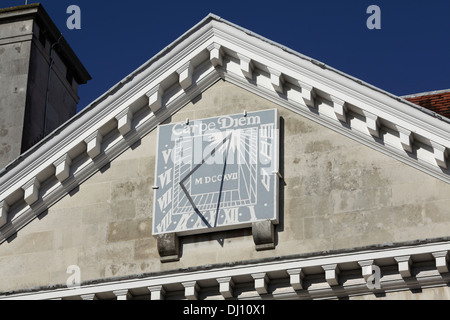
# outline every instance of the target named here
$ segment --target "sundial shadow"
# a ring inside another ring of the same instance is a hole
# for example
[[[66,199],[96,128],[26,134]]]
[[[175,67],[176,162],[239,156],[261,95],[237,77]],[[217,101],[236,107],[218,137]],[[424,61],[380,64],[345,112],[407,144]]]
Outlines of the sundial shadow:
[[[190,194],[185,185],[186,181],[200,168],[205,164],[209,157],[213,156],[219,148],[223,145],[228,142],[226,149],[223,166],[223,168],[221,172],[221,176],[225,176],[227,165],[227,155],[229,151],[231,143],[230,144],[232,133],[231,133],[221,141],[202,161],[202,162],[193,168],[179,183],[181,189],[192,207],[194,211],[208,228],[213,228],[217,227],[217,223],[218,219],[219,211],[221,207],[221,202],[224,184],[224,178],[220,182],[220,186],[218,192],[218,198],[216,206],[215,213],[214,223],[210,223],[201,212],[198,208]],[[224,243],[224,239],[217,239],[217,242],[223,247]]]
[[[223,248],[227,247],[227,244],[235,239],[245,237],[252,236],[252,228],[243,228],[241,229],[227,230],[211,232],[212,233],[205,233],[193,235],[184,236],[180,237],[179,241],[180,249],[180,259],[183,254],[183,249],[184,245],[204,243],[211,242],[216,242]]]

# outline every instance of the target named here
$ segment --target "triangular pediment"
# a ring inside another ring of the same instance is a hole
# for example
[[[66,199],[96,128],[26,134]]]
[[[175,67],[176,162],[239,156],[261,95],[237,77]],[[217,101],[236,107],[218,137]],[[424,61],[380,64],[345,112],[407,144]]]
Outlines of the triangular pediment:
[[[450,173],[447,155],[450,144],[450,120],[440,118],[413,104],[273,42],[213,15],[207,17],[99,98],[8,167],[0,175],[0,243],[5,240],[141,139],[218,81],[222,79],[328,128],[414,167],[438,179],[450,183]]]

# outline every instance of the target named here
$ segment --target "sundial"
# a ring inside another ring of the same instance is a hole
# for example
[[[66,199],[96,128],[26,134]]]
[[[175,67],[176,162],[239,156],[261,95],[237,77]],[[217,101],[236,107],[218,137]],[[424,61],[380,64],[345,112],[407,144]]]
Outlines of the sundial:
[[[158,128],[158,154],[156,164],[153,221],[153,234],[175,233],[179,235],[217,231],[227,229],[249,227],[252,222],[268,220],[278,224],[278,131],[279,121],[276,109],[230,115],[163,125]]]

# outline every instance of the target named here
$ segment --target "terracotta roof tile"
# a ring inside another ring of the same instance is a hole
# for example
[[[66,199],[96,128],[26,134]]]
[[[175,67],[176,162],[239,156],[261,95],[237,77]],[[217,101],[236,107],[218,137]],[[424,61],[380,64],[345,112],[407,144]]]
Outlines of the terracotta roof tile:
[[[450,119],[450,90],[442,90],[444,91],[439,91],[428,93],[419,94],[417,95],[405,96],[404,99],[436,113]]]

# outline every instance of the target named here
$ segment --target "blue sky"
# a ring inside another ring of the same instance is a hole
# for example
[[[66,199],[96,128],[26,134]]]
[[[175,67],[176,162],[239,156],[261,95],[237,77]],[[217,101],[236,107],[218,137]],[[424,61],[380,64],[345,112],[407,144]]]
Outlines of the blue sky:
[[[193,26],[211,12],[227,20],[382,89],[397,95],[402,95],[450,88],[450,0],[411,1],[401,0],[334,0],[294,1],[236,0],[216,1],[212,0],[156,1],[135,0],[123,1],[89,0],[40,0],[42,4],[90,73],[93,79],[80,88],[80,109],[86,106]],[[69,16],[66,12],[69,5],[78,5],[81,10],[81,30],[69,30],[65,24]],[[381,29],[369,30],[365,24],[370,15],[365,12],[370,5],[377,5],[381,11]],[[25,4],[25,0],[2,0],[1,7],[6,7]]]

